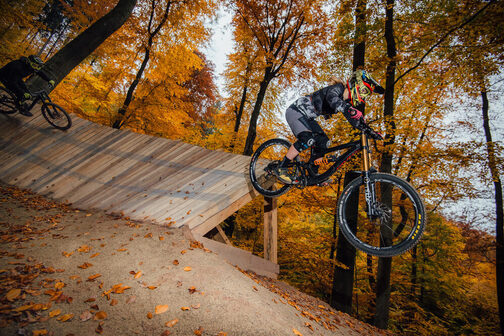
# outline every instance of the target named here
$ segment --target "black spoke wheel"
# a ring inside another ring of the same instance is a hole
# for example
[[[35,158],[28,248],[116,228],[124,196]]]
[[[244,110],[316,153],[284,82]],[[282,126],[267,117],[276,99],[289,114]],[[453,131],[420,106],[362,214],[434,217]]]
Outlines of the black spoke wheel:
[[[0,113],[9,114],[15,113],[18,109],[14,95],[9,91],[2,87],[0,87]]]
[[[273,173],[273,171],[283,159],[291,145],[287,140],[281,139],[272,139],[265,142],[256,150],[252,156],[249,168],[250,179],[255,189],[264,196],[275,197],[279,196],[287,192],[292,186],[280,182]]]
[[[403,253],[414,247],[420,239],[424,231],[426,223],[424,203],[416,190],[407,182],[396,176],[383,173],[375,173],[370,175],[371,184],[374,184],[376,200],[373,206],[376,216],[368,217],[365,186],[362,176],[352,180],[344,189],[338,201],[337,212],[341,231],[349,243],[358,249],[372,255],[382,257],[392,257]]]
[[[72,123],[69,115],[63,108],[56,104],[52,103],[44,103],[41,108],[42,114],[47,121],[55,128],[62,130],[66,130],[70,128]]]

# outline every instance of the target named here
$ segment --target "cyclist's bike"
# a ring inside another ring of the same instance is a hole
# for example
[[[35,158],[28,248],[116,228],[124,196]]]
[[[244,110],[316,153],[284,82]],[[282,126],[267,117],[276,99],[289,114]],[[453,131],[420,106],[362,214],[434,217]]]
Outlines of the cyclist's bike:
[[[45,90],[32,93],[33,100],[30,105],[26,108],[29,112],[39,101],[42,104],[41,109],[42,114],[49,124],[55,128],[62,130],[66,130],[70,128],[72,124],[71,118],[65,110],[58,105],[53,103]],[[0,86],[0,113],[8,114],[12,114],[24,108],[19,103],[14,94],[6,88]]]
[[[323,158],[313,159],[314,148],[312,146],[308,161],[297,158],[288,166],[295,179],[294,184],[287,185],[283,183],[272,172],[282,161],[291,143],[283,139],[272,139],[265,142],[256,150],[251,159],[249,170],[251,181],[255,189],[264,196],[275,197],[282,195],[292,188],[303,188],[307,186],[320,185],[329,179],[347,160],[358,152],[362,152],[363,171],[358,172],[358,177],[349,182],[343,190],[337,202],[337,216],[341,231],[350,244],[356,248],[369,254],[381,257],[392,257],[406,252],[417,244],[423,233],[426,223],[424,204],[417,191],[406,181],[394,175],[379,172],[371,166],[371,154],[368,137],[372,130],[368,125],[360,132],[360,140],[328,148]],[[320,166],[329,168],[321,173],[317,170]],[[342,151],[339,155],[334,153]]]

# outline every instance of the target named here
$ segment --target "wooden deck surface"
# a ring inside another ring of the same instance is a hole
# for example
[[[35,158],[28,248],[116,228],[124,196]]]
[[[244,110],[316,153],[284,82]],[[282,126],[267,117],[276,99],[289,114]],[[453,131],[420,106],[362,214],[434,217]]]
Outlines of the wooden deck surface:
[[[203,235],[257,195],[250,184],[247,171],[250,158],[245,156],[209,150],[178,141],[139,134],[126,130],[117,130],[84,120],[72,115],[73,125],[68,131],[60,131],[52,128],[37,112],[35,117],[29,118],[16,114],[12,116],[0,115],[0,180],[6,183],[29,189],[57,200],[72,203],[75,207],[83,209],[100,209],[112,213],[119,213],[134,219],[178,227],[186,225],[197,234]]]

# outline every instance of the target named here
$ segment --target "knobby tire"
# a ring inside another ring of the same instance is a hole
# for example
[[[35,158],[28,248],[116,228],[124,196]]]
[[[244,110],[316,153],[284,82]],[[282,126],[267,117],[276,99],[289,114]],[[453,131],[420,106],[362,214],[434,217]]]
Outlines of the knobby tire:
[[[42,114],[49,124],[55,128],[61,130],[66,130],[70,128],[72,124],[71,119],[67,112],[63,108],[56,104],[52,103],[44,103],[41,108]]]
[[[425,209],[423,202],[417,191],[406,181],[394,175],[383,173],[374,173],[369,176],[371,181],[376,187],[376,194],[377,202],[384,215],[379,219],[369,219],[366,212],[365,191],[363,177],[359,177],[351,181],[344,189],[338,201],[337,210],[340,230],[351,245],[360,250],[372,255],[380,257],[392,257],[403,253],[414,247],[420,239],[426,226]],[[358,211],[355,210],[355,203],[358,203]]]

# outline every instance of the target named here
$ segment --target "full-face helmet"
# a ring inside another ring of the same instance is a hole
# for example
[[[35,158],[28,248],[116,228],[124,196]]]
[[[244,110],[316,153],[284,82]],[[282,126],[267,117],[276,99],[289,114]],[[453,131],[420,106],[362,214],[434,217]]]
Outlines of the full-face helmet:
[[[350,103],[354,106],[365,102],[365,100],[371,93],[375,92],[382,95],[385,91],[383,87],[379,85],[377,81],[373,79],[369,73],[365,70],[356,70],[351,77],[347,82],[347,87],[349,91]]]

